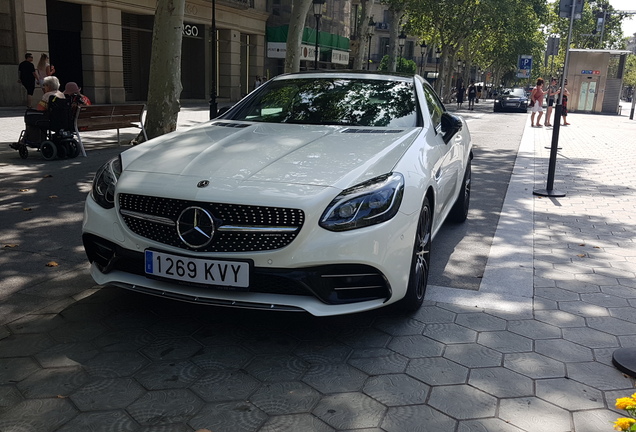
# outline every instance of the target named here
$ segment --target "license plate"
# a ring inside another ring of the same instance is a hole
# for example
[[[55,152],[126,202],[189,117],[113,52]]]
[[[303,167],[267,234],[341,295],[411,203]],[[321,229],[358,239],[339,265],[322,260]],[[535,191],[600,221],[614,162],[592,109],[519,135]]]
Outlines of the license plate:
[[[250,263],[243,261],[204,259],[187,257],[149,250],[145,250],[145,272],[147,276],[165,278],[195,284],[213,285],[222,287],[243,288],[249,288],[249,281]]]

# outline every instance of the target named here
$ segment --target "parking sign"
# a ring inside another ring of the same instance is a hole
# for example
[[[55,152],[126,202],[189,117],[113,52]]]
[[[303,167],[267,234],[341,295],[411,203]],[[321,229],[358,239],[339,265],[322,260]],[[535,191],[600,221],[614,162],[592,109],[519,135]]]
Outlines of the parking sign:
[[[532,55],[520,55],[518,59],[518,65],[517,78],[530,78],[530,74],[532,69]]]

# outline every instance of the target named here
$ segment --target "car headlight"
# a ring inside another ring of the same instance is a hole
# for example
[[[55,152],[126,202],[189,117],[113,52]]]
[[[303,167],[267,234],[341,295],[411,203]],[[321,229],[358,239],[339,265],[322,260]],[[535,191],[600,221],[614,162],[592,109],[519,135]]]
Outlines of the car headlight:
[[[336,197],[329,205],[321,217],[319,225],[324,228],[331,231],[344,231],[363,227],[383,222],[392,218],[397,213],[403,196],[404,186],[404,177],[398,173],[390,173],[345,190]]]
[[[110,209],[114,207],[115,190],[118,179],[122,171],[121,157],[117,157],[110,160],[97,170],[93,181],[91,193],[92,198],[103,208]]]

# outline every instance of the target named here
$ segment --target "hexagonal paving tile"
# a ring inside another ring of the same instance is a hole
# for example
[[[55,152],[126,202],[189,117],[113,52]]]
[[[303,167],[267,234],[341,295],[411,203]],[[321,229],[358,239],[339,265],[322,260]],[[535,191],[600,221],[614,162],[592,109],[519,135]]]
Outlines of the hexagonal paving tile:
[[[153,390],[177,388],[184,388],[189,386],[205,373],[201,368],[186,360],[187,361],[160,361],[151,363],[141,370],[137,372],[134,376],[146,389]]]
[[[573,302],[559,302],[558,309],[571,314],[578,315],[582,317],[592,317],[609,316],[609,309],[602,307],[579,301]]]
[[[294,351],[294,354],[311,364],[338,363],[344,362],[349,356],[353,349],[350,347],[340,343],[334,343],[330,340],[321,343],[316,341],[306,342],[301,343]]]
[[[372,328],[362,328],[356,327],[354,328],[345,328],[337,337],[342,343],[353,348],[378,348],[385,347],[392,336],[380,330]]]
[[[284,355],[255,356],[245,368],[252,376],[261,381],[267,382],[278,381],[289,381],[298,379],[305,371],[309,369],[310,365],[299,358],[292,355],[282,354]]]
[[[382,420],[387,407],[385,407],[371,398],[361,393],[340,393],[323,397],[313,411],[314,414],[323,421],[336,429],[348,429],[377,427]]]
[[[541,311],[535,311],[535,318],[540,321],[553,325],[560,328],[571,327],[578,327],[585,326],[585,322],[584,318],[579,316],[562,311],[556,310],[545,310]]]
[[[555,379],[544,379],[536,381],[536,396],[554,404],[562,408],[572,411],[598,408],[602,408],[604,405],[602,392],[589,386],[580,383],[571,379],[563,378],[557,378]]]
[[[602,293],[595,293],[581,294],[581,300],[587,303],[603,307],[621,307],[628,306],[628,303],[626,299],[601,292]]]
[[[534,320],[515,320],[509,322],[508,329],[512,332],[533,339],[542,339],[561,338],[561,329],[555,326]]]
[[[31,314],[23,317],[12,322],[7,325],[13,334],[40,333],[51,331],[64,323],[64,320],[57,314]]]
[[[50,432],[54,431],[77,415],[77,411],[69,400],[62,398],[51,397],[42,399],[31,399],[23,401],[2,412],[0,419],[0,430],[5,431],[25,431]]]
[[[469,368],[477,367],[500,366],[503,360],[503,354],[499,352],[476,343],[469,344],[458,344],[448,345],[444,352],[444,357]]]
[[[55,345],[55,341],[45,334],[26,334],[22,335],[12,335],[2,339],[0,339],[0,358],[26,357],[34,355]]]
[[[546,356],[562,362],[580,362],[593,360],[593,355],[591,349],[563,339],[551,339],[549,340],[541,340],[535,341],[535,351]]]
[[[17,385],[19,389],[26,398],[52,398],[60,396],[67,396],[89,381],[89,376],[79,367],[67,367],[65,368],[42,369],[30,375],[25,379],[19,382]]]
[[[429,358],[424,358],[411,360],[405,373],[430,385],[464,384],[467,381],[469,369],[442,357],[431,357]]]
[[[261,387],[250,397],[250,401],[259,408],[266,413],[273,416],[280,415],[304,413],[309,413],[320,400],[320,394],[309,386],[299,381],[285,381],[287,382],[272,383],[266,384]]]
[[[320,364],[316,365],[312,365],[310,369],[301,380],[322,393],[349,392],[355,392],[361,390],[364,383],[368,377],[368,375],[349,365],[345,364]]]
[[[518,428],[497,418],[490,419],[463,420],[459,422],[459,427],[457,432],[525,432]]]
[[[532,351],[532,340],[508,331],[496,331],[494,332],[484,332],[479,334],[478,339],[478,343],[503,353],[510,353],[517,352]]]
[[[376,375],[388,373],[397,373],[404,372],[407,366],[408,362],[407,358],[388,349],[377,349],[372,352],[369,350],[355,350],[348,363],[370,375]]]
[[[138,425],[131,417],[121,410],[115,411],[108,411],[85,413],[81,413],[55,432],[65,432],[92,431],[96,432],[109,430],[125,432],[133,432],[138,430]]]
[[[232,402],[213,403],[204,405],[187,423],[196,430],[205,429],[212,431],[252,432],[257,430],[267,419],[267,415],[251,403],[244,401],[230,401]]]
[[[518,353],[506,354],[504,357],[504,367],[534,379],[547,378],[565,377],[565,365],[561,362],[534,352],[528,353]]]
[[[582,363],[569,364],[567,368],[569,377],[580,382],[600,390],[610,390],[630,388],[631,379],[614,367],[595,362],[580,362]]]
[[[619,347],[618,339],[614,336],[588,327],[578,327],[576,328],[569,328],[563,329],[563,338],[570,341],[589,348],[604,348]]]
[[[389,432],[422,431],[424,432],[433,431],[453,431],[457,423],[454,419],[426,405],[412,405],[408,406],[390,407],[381,425],[382,430]]]
[[[477,337],[477,332],[466,327],[453,323],[434,323],[430,324],[427,324],[424,330],[423,335],[446,344],[455,343],[471,343],[476,341]]]
[[[335,430],[321,420],[310,414],[294,414],[272,417],[271,416],[259,430],[259,432],[297,432],[301,431],[324,432],[331,432]],[[358,429],[359,432],[365,432],[362,430]]]
[[[413,336],[404,336],[394,337],[389,344],[388,347],[393,350],[406,357],[412,358],[438,356],[443,352],[444,345],[425,336],[417,335]]]
[[[243,371],[237,370],[222,370],[218,371],[210,371],[198,379],[190,388],[206,402],[214,402],[236,400],[245,400],[260,386],[259,382]]]
[[[410,316],[419,321],[427,324],[430,323],[443,323],[445,322],[450,323],[455,321],[456,315],[455,313],[449,310],[439,306],[423,306],[417,311]]]
[[[0,385],[0,409],[2,409],[15,405],[23,400],[23,398],[16,386],[12,385]]]
[[[244,367],[255,355],[241,347],[234,345],[224,345],[220,346],[207,346],[197,352],[188,359],[204,370],[236,369]]]
[[[113,379],[101,379],[92,381],[86,384],[70,396],[71,399],[79,409],[83,411],[104,410],[113,410],[125,408],[141,396],[144,390],[136,381],[130,378],[115,378]]]
[[[428,404],[438,409],[446,414],[458,419],[470,419],[491,417],[495,415],[497,404],[496,398],[470,386],[462,384],[462,385],[441,386],[432,388]]]
[[[504,320],[485,313],[459,313],[455,320],[456,323],[477,331],[489,331],[506,330],[506,321]]]
[[[75,342],[71,343],[63,343],[57,344],[45,350],[39,352],[35,357],[44,368],[55,367],[80,366],[92,358],[96,356],[99,352],[91,342]]]
[[[40,366],[29,357],[16,357],[12,358],[0,358],[0,383],[5,384],[13,382],[18,382],[39,370],[40,370]]]
[[[90,341],[107,331],[106,327],[98,322],[84,321],[70,321],[58,326],[50,332],[50,335],[59,342],[64,343],[81,342]]]
[[[156,338],[146,330],[139,328],[131,328],[123,330],[110,331],[103,334],[94,341],[94,345],[107,352],[126,351],[136,351],[151,343]]]
[[[142,425],[158,425],[182,422],[186,422],[190,417],[197,413],[204,403],[191,392],[184,389],[172,389],[170,390],[151,391],[144,394],[136,401],[128,407],[127,411],[136,421]]]
[[[608,429],[608,424],[611,425],[618,417],[610,411],[605,409],[578,411],[573,413],[575,432],[596,432],[603,431]]]
[[[414,335],[422,334],[425,324],[417,320],[400,316],[381,316],[374,320],[374,326],[385,333],[393,336]]]
[[[471,370],[468,382],[471,385],[485,392],[500,398],[508,397],[533,396],[533,383],[531,379],[506,368],[500,367],[492,368],[479,368]]]
[[[162,316],[160,320],[158,320],[150,326],[148,327],[148,331],[153,335],[159,339],[176,339],[185,338],[193,334],[203,326],[200,323],[193,319],[180,317],[173,317],[173,318]]]
[[[526,431],[541,432],[570,431],[570,414],[566,411],[540,399],[535,397],[520,398],[504,399],[500,401],[499,418],[516,426]]]
[[[157,338],[140,351],[153,360],[171,360],[186,359],[203,350],[202,344],[189,337],[184,337],[182,338]]]
[[[131,376],[147,364],[148,360],[141,355],[135,352],[112,352],[110,353],[101,353],[92,358],[85,363],[85,367],[88,373],[95,377],[108,378]]]
[[[382,375],[369,378],[363,388],[363,392],[386,406],[395,406],[404,405],[421,404],[425,402],[430,388],[429,386],[405,374],[392,374],[390,375]]]

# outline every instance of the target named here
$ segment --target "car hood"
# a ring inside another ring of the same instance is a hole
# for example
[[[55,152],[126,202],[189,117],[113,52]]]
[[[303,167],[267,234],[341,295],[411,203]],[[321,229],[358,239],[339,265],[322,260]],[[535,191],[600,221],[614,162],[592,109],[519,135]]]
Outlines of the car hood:
[[[420,128],[393,129],[389,128],[358,128],[338,126],[324,126],[215,121],[200,126],[162,136],[122,153],[123,170],[129,175],[135,172],[161,176],[166,179],[189,177],[212,182],[253,183],[280,183],[300,185],[346,187],[391,171],[399,159],[418,134]]]

